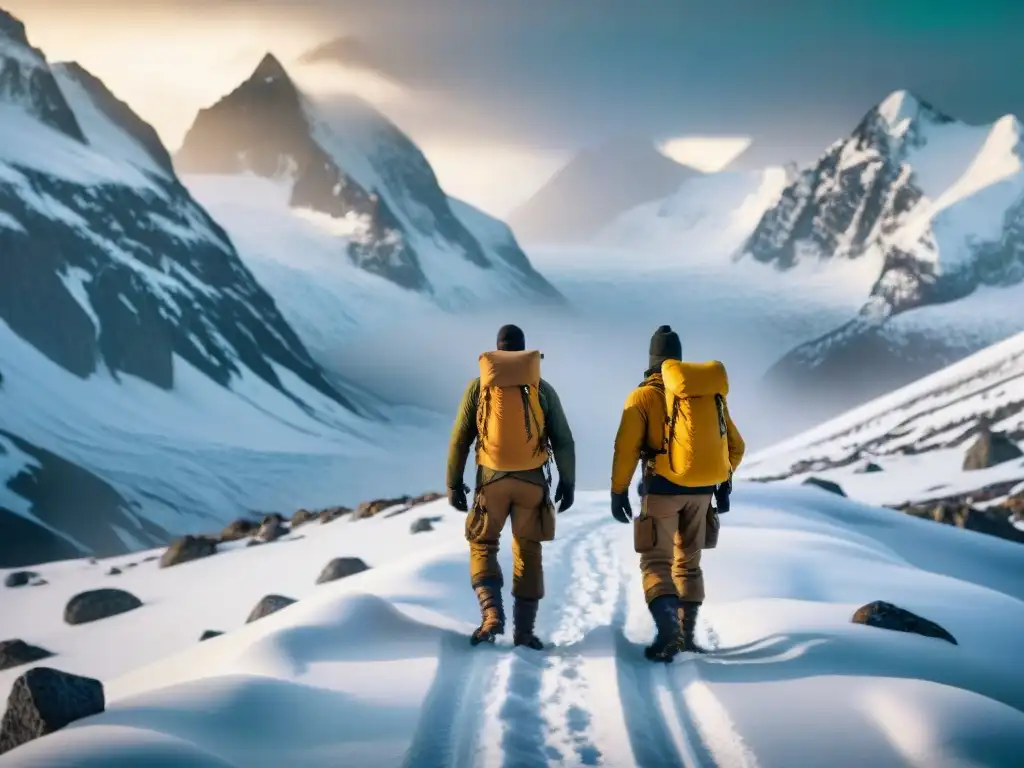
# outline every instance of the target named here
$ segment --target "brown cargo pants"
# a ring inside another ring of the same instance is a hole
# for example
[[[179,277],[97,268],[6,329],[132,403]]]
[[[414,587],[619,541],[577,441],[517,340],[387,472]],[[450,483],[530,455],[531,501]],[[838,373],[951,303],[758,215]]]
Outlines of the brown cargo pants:
[[[705,596],[704,581],[700,564],[705,535],[707,511],[713,495],[647,495],[643,498],[641,514],[653,519],[656,535],[653,549],[639,553],[645,597],[648,603],[661,595],[677,595],[683,601],[703,602]]]
[[[511,477],[505,477],[480,487],[466,521],[466,537],[470,547],[470,576],[474,587],[488,581],[503,582],[502,572],[497,557],[500,535],[507,519],[512,517],[513,596],[529,599],[540,599],[544,597],[541,541],[545,539],[541,524],[541,516],[547,503],[547,487]]]

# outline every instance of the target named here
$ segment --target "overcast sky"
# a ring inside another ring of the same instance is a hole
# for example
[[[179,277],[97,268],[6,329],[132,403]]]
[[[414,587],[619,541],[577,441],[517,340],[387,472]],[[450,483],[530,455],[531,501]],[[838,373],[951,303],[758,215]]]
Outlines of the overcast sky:
[[[157,127],[173,150],[197,110],[233,87],[269,48],[288,63],[309,47],[343,35],[356,40],[345,47],[348,71],[335,81],[367,95],[424,147],[449,190],[500,214],[529,194],[572,151],[610,135],[632,131],[661,141],[685,136],[750,137],[753,145],[737,162],[745,165],[812,160],[829,142],[849,132],[866,110],[892,90],[906,87],[953,115],[971,122],[988,122],[1008,112],[1024,115],[1024,0],[464,0],[0,0],[27,23],[30,39],[53,59],[76,58]]]

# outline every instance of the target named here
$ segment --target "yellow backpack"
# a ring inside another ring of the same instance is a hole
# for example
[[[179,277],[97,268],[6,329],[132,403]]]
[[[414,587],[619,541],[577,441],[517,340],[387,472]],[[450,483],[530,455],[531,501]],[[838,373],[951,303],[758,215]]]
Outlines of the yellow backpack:
[[[538,351],[524,351],[518,352],[493,351],[480,354],[480,392],[476,414],[478,437],[476,447],[477,464],[497,471],[519,471],[539,468],[546,464],[549,456],[544,415],[540,400],[540,361],[543,355]]]
[[[731,470],[729,459],[725,405],[725,397],[728,393],[728,379],[724,365],[718,361],[695,363],[670,360],[662,364],[662,376],[666,409],[666,425],[663,451],[655,457],[655,472],[682,486],[699,487],[716,485],[728,480]]]

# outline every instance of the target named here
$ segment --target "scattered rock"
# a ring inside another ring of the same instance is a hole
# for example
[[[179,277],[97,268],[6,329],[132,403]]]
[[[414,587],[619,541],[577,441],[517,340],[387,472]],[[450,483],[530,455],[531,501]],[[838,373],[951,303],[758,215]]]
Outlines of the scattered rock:
[[[123,571],[119,568],[115,567],[112,567],[108,570],[106,575],[120,575]]]
[[[39,574],[31,571],[13,571],[6,576],[4,581],[5,587],[13,588],[28,585],[32,579],[38,578]]]
[[[978,509],[968,504],[955,501],[944,501],[939,503],[923,504],[908,504],[896,509],[912,516],[966,529],[1016,542],[1024,543],[1024,532],[1013,525],[1011,511],[1004,507],[995,506],[984,509]]]
[[[72,625],[84,624],[130,611],[142,606],[142,602],[132,594],[124,590],[112,588],[101,588],[80,593],[71,598],[65,607],[64,616],[65,622]]]
[[[40,586],[48,584],[49,582],[42,578],[40,578],[30,583],[30,586]]]
[[[433,502],[446,497],[445,495],[437,492],[429,492],[413,498],[409,502],[409,506],[413,507]]]
[[[410,533],[414,534],[422,532],[428,532],[434,530],[433,524],[434,520],[430,518],[419,518],[410,525]]]
[[[151,562],[160,559],[160,556],[156,555],[146,556],[142,561],[143,562]]]
[[[91,565],[95,565],[98,564],[98,559],[94,557],[90,557],[87,562]]]
[[[852,622],[878,628],[912,633],[944,640],[957,646],[957,641],[949,632],[937,624],[921,617],[911,612],[884,601],[875,601],[860,608],[853,614]]]
[[[0,671],[50,657],[54,654],[42,648],[28,644],[18,638],[9,640],[0,641]]]
[[[384,510],[396,507],[404,507],[409,508],[410,497],[406,496],[387,499],[379,499],[360,503],[352,514],[353,519],[363,519],[375,516]]]
[[[199,640],[201,642],[224,634],[223,632],[212,630],[205,630],[200,637]]]
[[[160,558],[159,567],[164,568],[211,556],[217,553],[217,540],[208,537],[187,535],[173,541]]]
[[[816,477],[808,477],[803,481],[802,485],[812,485],[834,494],[845,497],[845,492],[839,484],[832,481]]]
[[[349,508],[341,506],[337,506],[324,509],[318,513],[318,517],[321,524],[332,522],[346,515],[351,514],[352,510]]]
[[[243,518],[238,518],[230,523],[221,531],[220,538],[221,543],[235,541],[251,536],[258,529],[259,524],[254,521]]]
[[[263,597],[252,610],[247,618],[246,623],[250,623],[276,612],[298,601],[284,596],[271,594]]]
[[[858,474],[876,473],[885,471],[881,466],[873,462],[868,462],[855,471]]]
[[[999,432],[993,432],[985,422],[978,427],[978,436],[976,440],[967,450],[963,464],[963,469],[968,471],[988,468],[1022,457],[1024,453],[1015,442],[1004,434]]]
[[[35,739],[58,730],[75,721],[104,712],[105,696],[102,683],[94,679],[71,674],[47,667],[37,667],[27,671],[15,680],[8,699],[7,708],[0,723],[0,755]]]
[[[347,577],[368,570],[369,566],[364,561],[359,558],[353,557],[334,558],[325,566],[316,580],[316,584],[321,584]]]
[[[129,568],[133,568],[137,566],[138,564],[134,562],[130,563],[129,563],[124,567]]]
[[[253,540],[261,543],[268,543],[276,540],[282,536],[288,533],[288,529],[284,522],[284,518],[280,515],[275,513],[265,517],[254,537]]]
[[[316,515],[311,511],[304,509],[298,509],[291,518],[291,528],[294,529],[316,518]]]

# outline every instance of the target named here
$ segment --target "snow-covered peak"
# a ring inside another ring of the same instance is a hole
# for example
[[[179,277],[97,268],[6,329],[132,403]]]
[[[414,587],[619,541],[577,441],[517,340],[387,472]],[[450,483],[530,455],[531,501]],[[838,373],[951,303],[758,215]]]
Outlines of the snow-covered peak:
[[[921,108],[921,104],[915,96],[906,90],[898,90],[891,94],[878,105],[877,110],[878,115],[887,125],[891,134],[901,136],[906,133],[910,125],[917,117]]]

